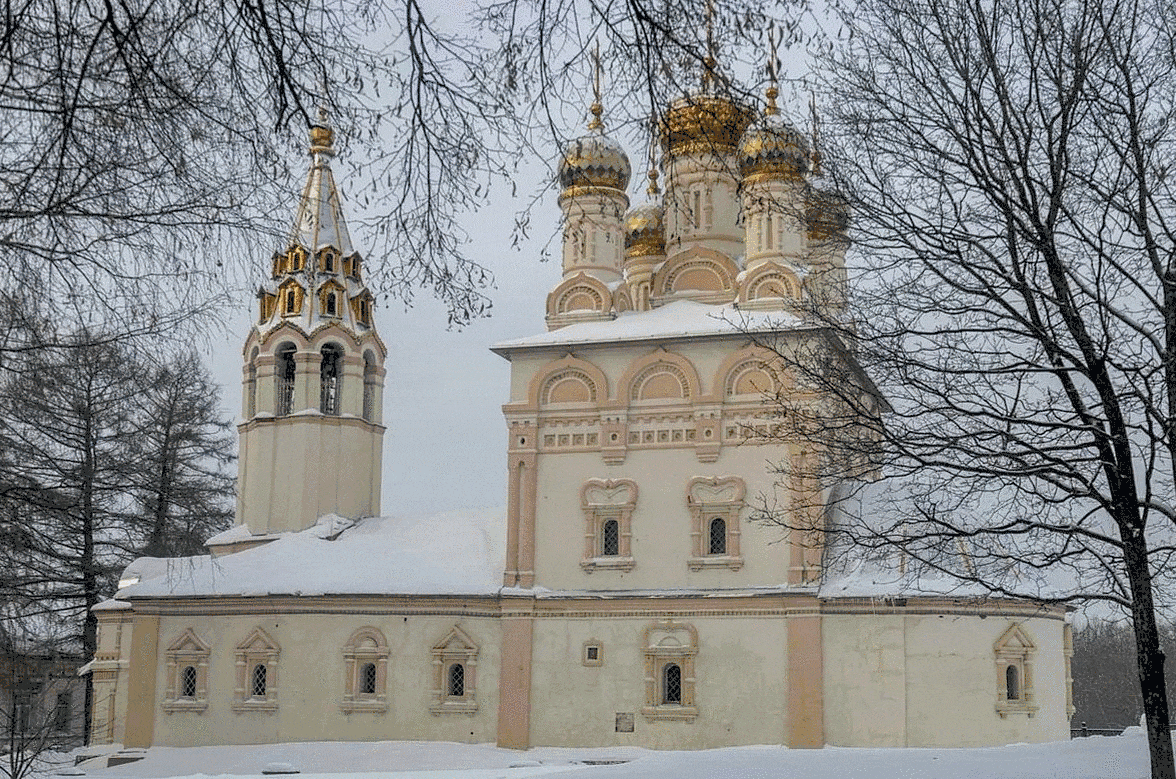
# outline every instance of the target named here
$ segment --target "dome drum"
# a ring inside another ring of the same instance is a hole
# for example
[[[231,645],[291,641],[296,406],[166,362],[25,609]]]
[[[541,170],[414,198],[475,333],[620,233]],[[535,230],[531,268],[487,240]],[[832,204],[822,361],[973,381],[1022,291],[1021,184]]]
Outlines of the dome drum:
[[[848,204],[840,194],[827,190],[811,189],[806,193],[805,204],[805,219],[808,235],[811,240],[825,240],[835,237],[844,237],[849,226],[850,216]]]

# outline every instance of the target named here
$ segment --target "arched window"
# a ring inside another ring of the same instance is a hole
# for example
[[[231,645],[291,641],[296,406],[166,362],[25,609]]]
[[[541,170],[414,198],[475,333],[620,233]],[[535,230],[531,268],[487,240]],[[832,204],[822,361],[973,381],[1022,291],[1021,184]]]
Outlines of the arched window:
[[[279,416],[289,415],[292,411],[296,369],[295,362],[295,345],[287,343],[278,348],[275,370],[275,413]]]
[[[682,684],[681,670],[679,665],[675,663],[667,663],[663,669],[663,689],[662,704],[680,704],[682,699]]]
[[[377,672],[375,663],[365,663],[361,669],[360,678],[359,693],[371,695],[376,693],[377,683]]]
[[[463,664],[456,663],[450,666],[448,677],[448,696],[452,698],[460,698],[465,696],[465,669]]]
[[[711,520],[709,527],[709,542],[708,549],[710,555],[721,555],[726,554],[726,538],[727,534],[725,521],[721,517],[716,517]]]
[[[246,418],[252,418],[256,413],[257,370],[257,361],[259,350],[255,347],[251,353],[248,367],[247,380],[247,387]]]
[[[364,362],[364,384],[363,407],[363,419],[370,421],[375,421],[377,393],[378,389],[378,377],[376,373],[375,359],[370,351],[365,351],[363,356]]]
[[[297,309],[297,300],[295,292],[293,289],[287,289],[285,297],[285,313],[290,314],[295,313]]]
[[[181,674],[180,697],[195,700],[197,691],[197,669],[193,666],[185,666]]]
[[[605,522],[602,528],[601,551],[602,556],[615,556],[619,554],[619,524],[617,520],[611,519]]]
[[[320,410],[323,414],[332,415],[338,415],[340,410],[342,351],[338,345],[328,344],[321,349],[320,375]]]
[[[335,270],[335,256],[333,252],[324,252],[323,259],[323,271],[333,273]]]
[[[324,303],[325,315],[333,317],[337,315],[337,295],[334,293],[330,293],[325,296]]]
[[[1014,665],[1008,665],[1005,673],[1006,691],[1006,700],[1011,701],[1020,700],[1020,688],[1018,674],[1018,668]]]
[[[251,695],[255,698],[265,698],[267,691],[267,670],[266,665],[259,663],[253,667],[251,675]]]

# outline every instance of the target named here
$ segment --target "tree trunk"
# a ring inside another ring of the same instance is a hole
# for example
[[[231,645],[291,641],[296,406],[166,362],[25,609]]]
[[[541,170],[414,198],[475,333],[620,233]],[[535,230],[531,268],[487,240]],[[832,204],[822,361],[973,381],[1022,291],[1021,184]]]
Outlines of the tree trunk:
[[[1139,678],[1147,729],[1152,779],[1176,779],[1176,773],[1170,729],[1170,715],[1165,683],[1164,668],[1165,658],[1161,645],[1152,596],[1152,579],[1141,529],[1137,527],[1137,522],[1124,527],[1124,553],[1132,595],[1132,610]]]

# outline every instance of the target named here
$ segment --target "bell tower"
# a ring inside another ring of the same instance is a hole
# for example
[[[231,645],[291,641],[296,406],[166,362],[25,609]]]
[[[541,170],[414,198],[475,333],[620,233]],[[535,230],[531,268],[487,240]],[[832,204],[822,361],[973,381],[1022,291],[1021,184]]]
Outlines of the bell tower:
[[[273,256],[267,280],[257,289],[258,316],[245,342],[236,524],[255,536],[301,530],[313,525],[320,516],[331,513],[352,519],[380,513],[382,450],[382,396],[386,348],[376,332],[372,315],[373,297],[364,282],[363,259],[351,243],[330,164],[334,154],[333,131],[322,110],[310,133],[312,163],[286,248]]]

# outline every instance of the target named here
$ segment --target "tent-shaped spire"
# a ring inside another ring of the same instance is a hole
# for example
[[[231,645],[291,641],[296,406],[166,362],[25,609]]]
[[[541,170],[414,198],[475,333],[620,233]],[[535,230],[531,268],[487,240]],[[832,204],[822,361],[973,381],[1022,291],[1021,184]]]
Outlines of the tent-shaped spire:
[[[334,133],[328,121],[325,109],[320,109],[318,119],[310,129],[312,164],[295,218],[291,243],[301,245],[313,254],[324,247],[331,246],[338,250],[342,256],[348,256],[354,252],[345,222],[338,193],[330,166],[330,159],[336,155],[333,146]]]

